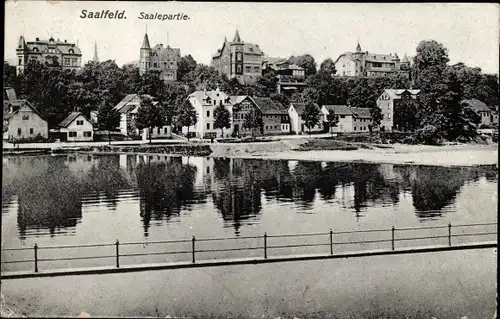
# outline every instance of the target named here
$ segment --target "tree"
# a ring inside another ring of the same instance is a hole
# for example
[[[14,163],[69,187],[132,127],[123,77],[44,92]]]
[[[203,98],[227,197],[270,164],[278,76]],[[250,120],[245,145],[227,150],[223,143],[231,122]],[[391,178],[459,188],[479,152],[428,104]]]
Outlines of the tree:
[[[300,56],[294,57],[296,56],[291,56],[287,61],[291,64],[295,64],[303,68],[305,71],[306,76],[312,75],[316,74],[317,70],[317,65],[314,59],[311,55],[307,54],[305,54]]]
[[[335,75],[336,71],[335,64],[331,58],[327,58],[321,63],[320,67],[320,71],[324,72],[332,76]]]
[[[230,113],[228,109],[221,103],[215,108],[214,113],[214,126],[216,129],[219,128],[221,129],[221,133],[222,137],[224,136],[223,132],[224,128],[230,128]]]
[[[100,130],[107,130],[108,132],[109,143],[111,144],[111,130],[115,130],[119,126],[120,120],[120,113],[114,108],[114,104],[107,98],[100,106],[98,112],[98,126]]]
[[[393,123],[395,127],[401,130],[405,131],[409,130],[412,131],[420,127],[419,108],[417,100],[413,99],[410,97],[394,101],[394,112]]]
[[[329,112],[327,116],[327,122],[329,126],[329,129],[333,137],[333,132],[331,128],[333,127],[337,127],[339,120],[339,116],[334,113],[336,112],[332,109],[333,110],[329,110]]]
[[[257,110],[253,109],[245,115],[244,124],[243,122],[243,127],[247,128],[252,129],[252,137],[256,136],[255,135],[255,129],[263,130],[262,129],[263,125],[263,121],[261,112]]]
[[[140,95],[149,95],[156,98],[160,96],[165,93],[166,88],[165,86],[165,82],[161,79],[159,71],[150,70],[144,74],[141,78],[140,86],[137,89],[137,93]]]
[[[265,97],[269,97],[277,92],[277,89],[278,79],[275,72],[272,70],[267,72],[262,76],[258,77],[256,82],[259,95]]]
[[[382,118],[383,118],[382,111],[379,107],[375,106],[371,108],[370,109],[370,113],[372,120],[372,127],[374,127],[378,128],[380,125]]]
[[[135,122],[136,127],[140,130],[148,128],[149,130],[149,141],[151,144],[151,134],[154,127],[162,127],[165,123],[165,118],[161,108],[157,107],[150,98],[146,96],[142,96],[140,106],[138,110],[137,115]]]
[[[188,141],[190,137],[189,132],[189,128],[197,123],[197,113],[195,109],[188,100],[185,100],[181,106],[179,110],[177,119],[178,119],[179,124],[183,127],[187,127],[187,135]]]
[[[303,120],[305,125],[308,129],[310,136],[311,130],[312,128],[318,124],[320,120],[320,115],[319,117],[320,110],[316,103],[312,101],[308,101],[305,105],[303,111],[301,115],[301,119]]]
[[[190,54],[189,55],[181,57],[181,58],[177,63],[178,68],[177,71],[177,80],[179,81],[183,81],[184,75],[188,74],[190,72],[195,70],[197,65],[197,63]]]

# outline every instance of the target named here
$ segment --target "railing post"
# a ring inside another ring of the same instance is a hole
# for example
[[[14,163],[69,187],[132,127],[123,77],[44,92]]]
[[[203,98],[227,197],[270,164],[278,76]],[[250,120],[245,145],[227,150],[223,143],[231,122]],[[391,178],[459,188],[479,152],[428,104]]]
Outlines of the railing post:
[[[395,228],[393,225],[392,230],[392,249],[394,252],[395,248],[395,243],[394,245],[395,239]]]
[[[451,223],[449,223],[448,226],[448,241],[450,248],[451,246]]]
[[[35,242],[34,249],[34,254],[35,266],[35,270],[33,271],[38,272],[38,255],[37,250],[38,252],[38,247],[36,243]]]
[[[192,239],[192,262],[195,263],[195,236],[193,236]]]
[[[267,259],[267,232],[265,232],[264,237],[264,258]]]
[[[119,242],[117,238],[116,243],[116,267],[119,268]]]
[[[331,229],[329,234],[330,236],[330,252],[332,256],[333,254],[333,232]]]

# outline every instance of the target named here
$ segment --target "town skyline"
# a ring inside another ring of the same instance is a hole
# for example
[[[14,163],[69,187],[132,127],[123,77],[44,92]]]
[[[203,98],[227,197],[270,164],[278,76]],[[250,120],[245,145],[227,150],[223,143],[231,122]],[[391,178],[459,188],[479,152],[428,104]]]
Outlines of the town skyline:
[[[37,37],[43,39],[51,37],[77,43],[83,52],[82,62],[85,63],[93,58],[95,41],[97,45],[100,61],[111,59],[122,65],[139,60],[139,51],[146,28],[152,46],[162,43],[181,50],[181,55],[191,54],[197,62],[210,65],[212,56],[221,48],[225,36],[230,42],[237,28],[243,41],[259,45],[267,56],[287,58],[292,55],[311,54],[318,64],[328,57],[335,61],[341,53],[354,50],[358,40],[364,50],[375,53],[392,53],[414,55],[418,43],[423,40],[434,39],[449,49],[450,64],[462,62],[472,67],[479,67],[486,73],[498,73],[498,5],[444,4],[435,5],[427,4],[365,4],[361,5],[345,4],[301,4],[267,3],[251,7],[247,4],[231,3],[206,4],[194,3],[101,3],[91,2],[85,3],[69,2],[53,4],[26,1],[6,4],[5,61],[16,62],[15,49],[22,34],[30,42]],[[102,9],[125,10],[129,19],[117,20],[83,20],[78,17],[82,9],[97,11]],[[140,20],[136,17],[142,12],[182,12],[190,16],[189,22]],[[26,21],[12,18],[28,14],[34,18]],[[57,19],[49,21],[41,17],[57,15]],[[273,22],[273,28],[266,28]],[[216,19],[222,15],[225,19]]]

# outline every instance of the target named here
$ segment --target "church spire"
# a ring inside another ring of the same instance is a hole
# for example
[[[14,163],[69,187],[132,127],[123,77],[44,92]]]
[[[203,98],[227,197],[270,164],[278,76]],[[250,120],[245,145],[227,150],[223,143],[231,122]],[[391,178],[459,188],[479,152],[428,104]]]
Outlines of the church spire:
[[[356,52],[361,52],[362,51],[359,41],[359,39],[356,47]]]
[[[147,32],[146,32],[144,36],[143,43],[141,47],[141,49],[150,49],[150,46],[148,37]]]
[[[236,32],[234,37],[233,42],[240,43],[241,41],[241,39],[238,31],[236,28]]]
[[[97,48],[97,43],[95,42],[94,48],[94,52],[93,61],[95,62],[99,62]]]

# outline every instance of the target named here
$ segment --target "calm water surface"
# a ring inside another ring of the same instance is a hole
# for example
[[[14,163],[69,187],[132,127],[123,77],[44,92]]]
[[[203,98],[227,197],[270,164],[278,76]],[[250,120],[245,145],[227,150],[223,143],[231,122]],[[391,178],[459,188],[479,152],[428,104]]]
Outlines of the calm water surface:
[[[36,243],[40,246],[103,243],[139,241],[144,242],[160,240],[217,237],[256,236],[275,234],[352,230],[398,227],[497,222],[497,170],[496,166],[467,167],[409,166],[402,165],[253,160],[191,157],[73,154],[69,155],[25,157],[3,157],[2,204],[2,248],[31,247]]]

